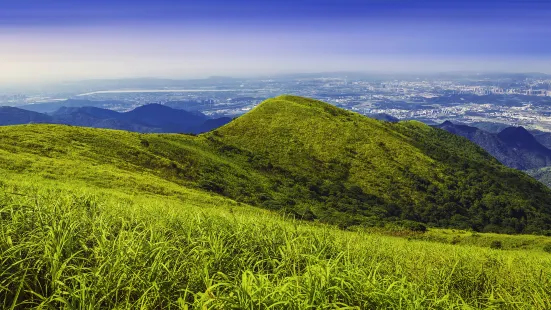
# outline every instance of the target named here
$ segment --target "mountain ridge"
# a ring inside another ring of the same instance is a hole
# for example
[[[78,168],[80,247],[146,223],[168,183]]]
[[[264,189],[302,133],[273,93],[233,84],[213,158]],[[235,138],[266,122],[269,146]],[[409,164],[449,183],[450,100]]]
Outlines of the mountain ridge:
[[[520,170],[537,169],[551,165],[551,150],[540,144],[532,134],[522,127],[508,127],[497,133],[491,133],[472,126],[456,124],[447,121],[434,127],[436,127],[466,138],[480,146],[505,165]]]
[[[551,190],[524,174],[504,166],[478,146],[466,139],[415,121],[395,123],[379,121],[312,99],[286,95],[266,100],[248,113],[213,131],[196,136],[173,134],[140,134],[121,131],[54,125],[25,125],[0,127],[0,168],[7,171],[40,175],[52,179],[70,179],[75,182],[90,182],[97,186],[109,186],[123,182],[159,193],[167,190],[151,184],[146,186],[136,181],[125,181],[124,173],[111,177],[111,170],[129,171],[129,175],[150,174],[179,186],[223,196],[239,202],[291,215],[298,218],[323,222],[345,228],[356,226],[377,226],[388,222],[415,221],[438,227],[447,227],[506,233],[544,233],[551,228]],[[97,175],[97,167],[106,167]]]
[[[10,125],[23,124],[35,122],[57,124],[125,130],[139,132],[191,133],[196,134],[211,130],[232,120],[227,118],[210,119],[202,113],[194,111],[190,112],[157,104],[148,104],[127,112],[119,112],[92,106],[76,107],[71,106],[67,107],[63,106],[48,114],[41,113],[13,107],[7,107],[0,109],[0,125]]]

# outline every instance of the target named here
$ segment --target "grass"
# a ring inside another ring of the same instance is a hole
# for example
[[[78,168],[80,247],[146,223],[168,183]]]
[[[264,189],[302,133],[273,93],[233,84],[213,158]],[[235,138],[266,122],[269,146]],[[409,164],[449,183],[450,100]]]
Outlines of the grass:
[[[23,175],[38,175],[52,180],[77,182],[129,192],[134,190],[167,195],[185,188],[199,189],[227,197],[239,202],[274,210],[301,218],[337,225],[343,228],[358,226],[376,226],[384,222],[415,221],[438,227],[449,227],[489,232],[551,234],[551,190],[520,172],[504,167],[480,148],[467,140],[417,122],[387,123],[375,120],[310,99],[291,96],[282,96],[265,101],[252,111],[217,130],[200,136],[147,134],[56,125],[33,125],[0,127],[0,170]]]
[[[315,101],[293,97],[280,97],[215,132],[195,137],[184,135],[152,135],[54,125],[8,126],[0,130],[0,309],[348,309],[551,309],[551,254],[547,251],[551,238],[545,236],[490,234],[457,229],[430,228],[426,233],[410,232],[398,224],[400,220],[417,220],[444,226],[480,221],[498,227],[544,223],[549,212],[546,205],[532,205],[551,197],[548,190],[520,174],[504,168],[471,143],[415,122],[395,125],[374,121]],[[374,195],[393,186],[407,198],[424,208],[392,206],[385,202],[392,194]],[[449,215],[476,196],[475,204],[460,218]],[[363,129],[348,137],[349,147],[338,142],[339,133],[351,133],[355,122]],[[281,134],[280,145],[269,147],[265,129]],[[328,121],[328,127],[310,127],[313,118]],[[313,214],[311,221],[295,221],[306,209]],[[294,120],[298,132],[284,119],[302,115]],[[454,181],[464,183],[449,191],[443,191]],[[446,222],[430,222],[440,213]],[[524,209],[529,216],[514,219]],[[379,163],[366,168],[363,161]],[[322,147],[328,138],[331,148]],[[370,226],[356,219],[372,221]],[[464,197],[453,195],[467,191]]]
[[[129,195],[92,188],[84,189],[67,184],[65,188],[33,185],[36,181],[15,185],[5,182],[0,194],[0,261],[3,268],[0,274],[0,304],[5,308],[124,309],[185,308],[238,309],[330,309],[336,308],[365,309],[373,308],[414,309],[484,308],[489,309],[545,309],[551,307],[551,254],[534,250],[496,250],[463,244],[455,245],[381,235],[376,233],[343,231],[330,226],[290,220],[273,213],[246,206],[239,206],[223,198],[200,201],[193,199],[187,204],[177,196],[171,197],[144,194]]]
[[[495,241],[501,243],[501,249],[506,250],[526,250],[538,252],[547,252],[545,248],[551,246],[551,237],[536,235],[526,235],[528,234],[513,235],[490,233],[482,233],[471,231],[453,229],[431,228],[426,233],[417,233],[391,224],[381,228],[369,228],[361,230],[368,233],[405,238],[411,241],[424,241],[462,246],[469,246],[486,248],[490,248]]]

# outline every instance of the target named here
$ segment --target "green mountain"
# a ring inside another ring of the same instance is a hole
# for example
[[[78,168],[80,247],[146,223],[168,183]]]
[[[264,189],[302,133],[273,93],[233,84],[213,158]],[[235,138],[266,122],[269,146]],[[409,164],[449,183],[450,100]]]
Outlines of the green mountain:
[[[463,228],[497,232],[543,232],[551,228],[551,191],[528,176],[503,166],[479,147],[465,139],[417,122],[390,123],[374,120],[315,100],[291,96],[281,96],[262,103],[252,111],[214,131],[200,136],[144,134],[54,125],[27,125],[0,128],[0,168],[13,172],[37,175],[47,178],[79,181],[105,188],[134,188],[160,194],[180,191],[184,188],[198,189],[230,198],[236,201],[283,212],[305,220],[316,220],[345,227],[360,225],[375,226],[390,221],[414,221],[436,226]]]
[[[225,149],[236,148],[236,153],[246,151],[253,157],[261,158],[260,169],[269,170],[272,182],[283,183],[278,192],[287,193],[285,199],[293,200],[279,203],[283,207],[296,203],[295,210],[301,210],[302,205],[308,205],[316,216],[325,221],[346,225],[369,221],[375,222],[390,218],[414,220],[442,226],[469,227],[479,230],[499,231],[499,226],[516,231],[548,229],[549,191],[521,173],[505,168],[480,148],[464,139],[416,122],[403,122],[396,124],[374,120],[314,100],[290,96],[283,96],[264,102],[251,112],[210,134],[209,138],[220,143]]]
[[[0,309],[48,308],[55,309],[404,309],[550,309],[549,281],[551,270],[551,239],[545,236],[489,234],[448,229],[432,229],[422,234],[412,222],[409,230],[389,222],[386,227],[351,227],[345,230],[319,222],[333,223],[345,227],[357,224],[378,225],[390,221],[417,220],[436,225],[465,226],[500,231],[544,232],[548,220],[550,191],[527,176],[503,166],[467,140],[415,122],[393,124],[377,121],[309,99],[285,96],[266,101],[246,115],[213,132],[197,136],[173,134],[147,134],[59,125],[24,125],[0,127]],[[248,204],[269,208],[278,212],[257,208]],[[288,213],[305,220],[296,221]]]

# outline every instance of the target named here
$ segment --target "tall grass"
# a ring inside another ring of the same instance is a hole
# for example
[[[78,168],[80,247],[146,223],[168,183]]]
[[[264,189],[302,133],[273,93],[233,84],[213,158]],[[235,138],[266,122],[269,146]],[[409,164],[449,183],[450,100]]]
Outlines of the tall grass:
[[[176,199],[142,195],[126,196],[88,190],[51,190],[41,186],[35,190],[4,186],[0,193],[0,306],[6,309],[39,308],[60,309],[193,309],[370,309],[374,308],[411,309],[485,308],[490,309],[551,309],[551,254],[533,251],[502,251],[477,247],[434,243],[360,232],[342,231],[328,226],[307,224],[248,207],[231,206],[222,202],[197,206]]]

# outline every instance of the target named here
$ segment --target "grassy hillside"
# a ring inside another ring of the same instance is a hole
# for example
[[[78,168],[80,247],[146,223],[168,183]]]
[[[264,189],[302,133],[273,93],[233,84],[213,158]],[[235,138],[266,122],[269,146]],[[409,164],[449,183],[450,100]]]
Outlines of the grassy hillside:
[[[390,123],[377,121],[315,100],[291,96],[281,96],[265,101],[252,111],[210,134],[208,138],[219,143],[227,149],[235,148],[234,154],[247,152],[261,161],[259,165],[273,176],[274,181],[282,184],[280,192],[289,193],[279,205],[296,204],[295,210],[307,209],[323,220],[329,222],[339,217],[339,224],[375,223],[389,219],[404,219],[425,222],[433,225],[503,232],[537,231],[549,229],[551,207],[549,190],[522,173],[504,167],[479,147],[462,138],[417,122]]]
[[[20,174],[39,175],[49,179],[79,181],[105,188],[144,190],[156,194],[171,194],[182,190],[182,186],[221,195],[240,202],[282,212],[298,218],[336,224],[343,228],[354,226],[378,226],[395,221],[414,221],[436,226],[492,232],[525,232],[546,233],[551,227],[551,191],[528,176],[503,166],[481,149],[467,140],[416,122],[390,123],[375,120],[314,100],[290,96],[282,96],[265,101],[252,111],[217,130],[200,136],[145,134],[54,125],[13,126],[0,128],[0,169]]]
[[[333,227],[286,219],[261,209],[237,205],[229,200],[210,196],[190,190],[184,200],[180,193],[168,196],[136,191],[131,194],[39,178],[16,179],[11,177],[3,181],[0,193],[0,307],[6,309],[46,308],[61,309],[205,309],[331,309],[336,308],[359,309],[383,308],[390,309],[546,309],[551,307],[551,254],[538,250],[501,250],[468,245],[465,241],[453,244],[438,243],[410,238],[389,237],[374,233],[344,231]],[[501,240],[520,238],[500,235]]]
[[[538,224],[534,216],[546,221],[547,211],[539,199],[548,199],[549,192],[536,182],[502,166],[468,141],[414,122],[391,124],[372,120],[316,101],[293,97],[279,97],[261,104],[257,109],[214,132],[200,136],[143,134],[57,125],[29,125],[0,127],[0,308],[11,309],[41,308],[52,309],[330,309],[337,308],[360,309],[382,308],[391,309],[548,309],[551,305],[551,238],[540,236],[513,236],[433,229],[424,234],[403,229],[400,225],[380,227],[385,221],[414,219],[440,225],[459,226],[480,222],[482,229],[504,229],[508,217],[480,218],[497,210],[509,213],[516,202],[526,208],[525,229]],[[463,219],[452,216],[453,205],[442,208],[441,201],[452,202],[460,191],[468,192],[454,203],[468,207]],[[446,222],[432,221],[437,211]],[[502,205],[487,207],[492,198]],[[295,216],[314,221],[294,221]],[[322,222],[338,224],[346,230]],[[325,119],[327,128],[317,122]]]

